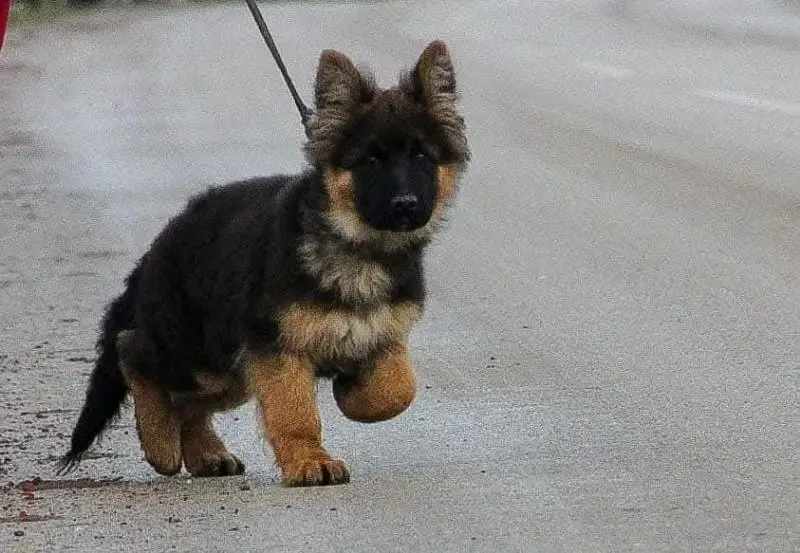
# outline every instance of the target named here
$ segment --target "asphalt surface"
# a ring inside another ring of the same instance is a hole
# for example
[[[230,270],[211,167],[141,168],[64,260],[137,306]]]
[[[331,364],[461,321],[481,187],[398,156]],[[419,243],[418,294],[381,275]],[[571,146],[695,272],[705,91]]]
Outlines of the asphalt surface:
[[[323,551],[744,552],[800,552],[800,62],[796,7],[764,2],[756,18],[742,2],[669,3],[577,0],[564,2],[421,2],[362,5],[312,3],[264,7],[288,65],[306,99],[320,49],[337,48],[372,66],[384,84],[414,60],[429,39],[447,40],[457,66],[474,159],[451,223],[429,254],[430,305],[412,340],[421,388],[417,401],[403,417],[371,427],[349,422],[337,412],[328,387],[320,387],[326,445],[350,464],[352,484],[331,488],[283,489],[250,405],[217,419],[222,436],[249,467],[244,477],[205,480],[157,477],[140,456],[129,408],[75,474],[54,478],[54,459],[65,450],[94,354],[92,347],[104,303],[121,290],[121,280],[167,218],[207,184],[301,167],[299,118],[244,5],[112,11],[37,27],[13,28],[0,60],[0,477],[0,550],[5,551]]]

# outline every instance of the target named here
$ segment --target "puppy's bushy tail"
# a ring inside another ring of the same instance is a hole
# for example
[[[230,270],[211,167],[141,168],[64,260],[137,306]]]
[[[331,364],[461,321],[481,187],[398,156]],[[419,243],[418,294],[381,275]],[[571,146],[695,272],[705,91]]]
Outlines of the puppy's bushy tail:
[[[134,302],[137,292],[140,270],[138,265],[126,280],[126,290],[108,306],[101,327],[100,336],[96,344],[98,357],[91,375],[82,410],[72,434],[70,450],[59,460],[57,474],[68,473],[76,467],[86,451],[103,431],[111,420],[117,416],[128,391],[127,385],[120,369],[116,341],[118,332],[134,328]]]

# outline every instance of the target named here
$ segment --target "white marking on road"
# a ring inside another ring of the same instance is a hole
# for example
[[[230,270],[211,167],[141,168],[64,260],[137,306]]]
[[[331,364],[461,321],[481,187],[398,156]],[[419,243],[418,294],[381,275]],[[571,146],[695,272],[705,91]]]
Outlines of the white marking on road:
[[[618,79],[628,79],[634,76],[636,74],[633,70],[623,67],[616,66],[593,62],[579,62],[578,67],[582,69],[593,73]]]
[[[695,92],[699,96],[720,102],[743,107],[783,113],[793,116],[800,116],[800,103],[787,102],[780,100],[737,93],[732,91],[726,91],[700,90]]]

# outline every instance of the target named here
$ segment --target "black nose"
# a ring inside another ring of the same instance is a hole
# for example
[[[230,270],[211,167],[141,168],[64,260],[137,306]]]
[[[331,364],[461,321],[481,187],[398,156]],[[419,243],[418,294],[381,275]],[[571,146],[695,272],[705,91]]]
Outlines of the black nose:
[[[410,194],[407,194],[395,197],[390,200],[390,207],[393,217],[402,219],[404,218],[409,219],[413,218],[417,210],[419,203],[417,196]]]

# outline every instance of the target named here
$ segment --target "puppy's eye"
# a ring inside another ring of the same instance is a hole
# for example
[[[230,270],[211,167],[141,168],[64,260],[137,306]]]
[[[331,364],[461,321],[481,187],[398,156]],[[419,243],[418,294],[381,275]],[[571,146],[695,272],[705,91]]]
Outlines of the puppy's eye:
[[[432,157],[421,144],[418,143],[412,146],[410,153],[413,160],[418,161],[427,161],[432,159]]]
[[[380,146],[376,145],[371,145],[366,152],[366,159],[369,164],[374,165],[379,165],[383,163],[386,159],[386,155]]]

